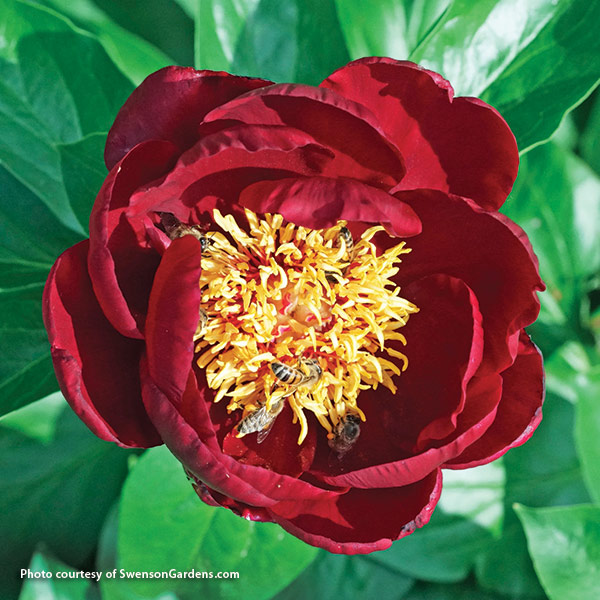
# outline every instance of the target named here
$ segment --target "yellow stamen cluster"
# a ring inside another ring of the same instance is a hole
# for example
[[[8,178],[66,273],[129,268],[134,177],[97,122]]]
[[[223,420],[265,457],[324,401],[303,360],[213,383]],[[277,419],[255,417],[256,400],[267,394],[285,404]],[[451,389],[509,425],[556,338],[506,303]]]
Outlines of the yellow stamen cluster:
[[[300,421],[299,445],[308,434],[305,410],[312,411],[331,439],[333,428],[347,413],[366,417],[356,403],[360,390],[383,385],[395,393],[396,387],[391,378],[407,368],[407,359],[404,354],[386,346],[388,340],[407,341],[398,331],[418,308],[399,295],[399,289],[391,280],[398,270],[401,255],[411,251],[402,242],[379,255],[371,239],[382,227],[370,227],[350,249],[340,232],[345,222],[325,230],[314,230],[288,223],[284,225],[282,216],[266,214],[263,220],[250,210],[246,210],[249,231],[240,228],[233,217],[214,210],[214,221],[222,231],[206,232],[207,246],[202,258],[201,307],[207,318],[196,334],[197,364],[205,370],[209,387],[216,390],[215,402],[229,398],[228,411],[242,410],[241,419],[265,405],[269,412],[277,402],[287,401],[294,412],[294,422]],[[307,361],[315,359],[323,372],[312,386],[289,386],[275,376],[272,366],[277,361],[307,376]]]

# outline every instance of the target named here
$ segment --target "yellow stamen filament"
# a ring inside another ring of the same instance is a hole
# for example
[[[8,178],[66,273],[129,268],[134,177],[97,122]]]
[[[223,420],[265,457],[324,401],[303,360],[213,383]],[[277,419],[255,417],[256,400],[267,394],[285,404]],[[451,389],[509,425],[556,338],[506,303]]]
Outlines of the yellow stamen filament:
[[[300,426],[299,445],[304,441],[309,427],[305,412],[310,410],[331,438],[333,427],[348,413],[367,419],[356,403],[361,390],[382,385],[395,392],[397,387],[391,379],[407,369],[408,359],[402,352],[389,347],[389,341],[407,342],[398,331],[419,308],[399,295],[399,288],[390,280],[398,271],[400,256],[410,252],[403,241],[379,255],[371,239],[382,227],[373,227],[365,231],[349,253],[340,230],[347,224],[342,221],[330,229],[314,230],[288,223],[284,225],[282,216],[268,214],[261,218],[249,210],[245,211],[250,231],[244,231],[231,215],[224,215],[214,209],[214,222],[222,230],[206,232],[212,243],[202,256],[201,306],[207,317],[204,327],[198,330],[195,337],[198,366],[204,369],[209,387],[215,390],[215,402],[229,397],[228,412],[239,410],[241,419],[266,405],[268,411],[279,402],[287,402]],[[274,374],[272,364],[279,362],[308,378],[311,374],[308,361],[315,359],[322,372],[310,385],[288,385]]]

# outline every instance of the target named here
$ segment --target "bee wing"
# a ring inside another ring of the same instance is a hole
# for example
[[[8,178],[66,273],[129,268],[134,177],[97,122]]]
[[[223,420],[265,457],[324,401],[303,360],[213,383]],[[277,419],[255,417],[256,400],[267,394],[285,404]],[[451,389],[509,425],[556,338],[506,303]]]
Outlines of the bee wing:
[[[257,443],[260,444],[266,439],[270,432],[274,424],[276,419],[279,414],[283,409],[284,405],[283,398],[278,403],[274,405],[269,413],[268,412],[270,420],[265,428],[259,431],[257,435]]]
[[[270,432],[274,424],[275,420],[274,417],[269,423],[266,428],[258,432],[257,437],[257,443],[260,444],[266,439]]]

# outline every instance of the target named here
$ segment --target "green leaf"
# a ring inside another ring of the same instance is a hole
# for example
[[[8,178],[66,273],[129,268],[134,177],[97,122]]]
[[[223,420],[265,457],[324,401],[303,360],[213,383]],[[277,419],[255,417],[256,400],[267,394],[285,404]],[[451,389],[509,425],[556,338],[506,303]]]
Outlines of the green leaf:
[[[447,515],[461,516],[472,521],[487,530],[494,535],[498,534],[503,514],[503,502],[505,482],[506,477],[503,460],[499,459],[489,464],[474,468],[462,470],[453,470],[447,469],[443,471],[443,489],[438,505]]]
[[[56,411],[57,399],[54,395],[0,419],[0,529],[3,543],[0,548],[0,561],[3,566],[0,589],[18,589],[20,569],[29,563],[30,556],[37,545],[41,542],[62,561],[79,568],[86,564],[93,554],[101,526],[120,489],[126,473],[129,453],[95,437],[63,401],[63,411]],[[51,419],[49,427],[31,426],[32,421]]]
[[[381,563],[379,552],[367,556],[359,555],[355,556],[335,555],[321,550],[308,568],[286,588],[274,597],[274,600],[303,600],[313,597],[317,589],[319,600],[360,600],[368,598],[383,598],[391,600],[403,598],[412,585],[413,580],[399,573],[397,569]]]
[[[471,581],[467,581],[457,584],[438,584],[426,582],[417,582],[415,586],[411,589],[409,593],[402,597],[402,600],[508,600],[506,596],[503,596],[484,590]]]
[[[549,290],[541,294],[542,310],[539,320],[531,329],[535,340],[539,341],[545,354],[549,354],[560,344],[577,334],[583,339],[590,339],[589,318],[582,318],[582,299],[589,288],[589,277],[600,268],[600,246],[597,241],[600,236],[600,180],[581,160],[552,143],[534,149],[523,158],[517,180],[512,193],[502,210],[525,230],[540,261],[540,272]]]
[[[233,63],[236,45],[244,29],[245,23],[256,10],[260,0],[196,0],[197,10],[195,33],[195,63],[197,68],[220,70],[230,70]],[[266,78],[267,74],[261,75]]]
[[[596,92],[593,105],[580,139],[580,151],[582,156],[590,166],[594,169],[596,173],[600,175],[600,97]]]
[[[197,0],[175,2],[171,0],[144,0],[142,5],[138,0],[93,0],[94,4],[114,23],[138,37],[143,39],[160,50],[162,54],[170,58],[172,64],[192,66],[194,58],[194,50],[193,46],[194,34],[194,22],[182,5],[190,5]]]
[[[586,0],[531,0],[525,3],[519,0],[455,0],[431,33],[409,58],[441,74],[449,80],[459,95],[478,96],[496,107],[508,122],[516,136],[520,150],[524,151],[549,138],[559,125],[564,115],[582,101],[597,84],[600,77],[600,39],[591,23],[600,21],[600,4]]]
[[[575,405],[576,416],[575,425],[575,438],[578,455],[581,462],[582,472],[591,496],[596,502],[600,503],[600,446],[597,442],[600,438],[600,376],[600,356],[595,349],[572,342],[560,348],[546,364],[548,380],[548,388],[562,395]]]
[[[387,565],[395,567],[405,574],[412,577],[437,582],[457,582],[465,578],[473,567],[476,557],[489,546],[493,536],[487,530],[465,518],[447,515],[437,508],[430,523],[409,536],[394,543],[391,548],[378,554],[376,558]]]
[[[543,408],[544,415],[541,423],[531,439],[523,446],[511,450],[503,457],[506,473],[505,504],[505,515],[502,537],[490,544],[489,549],[480,556],[476,565],[477,578],[481,585],[496,592],[511,595],[522,595],[541,598],[543,594],[530,560],[523,531],[511,506],[516,502],[534,506],[549,506],[588,502],[589,498],[582,477],[573,437],[574,407],[570,402],[549,392]]]
[[[545,590],[551,600],[597,600],[600,596],[600,506],[575,506],[556,508],[531,508],[517,505],[515,509],[526,531],[528,543],[535,566]]]
[[[593,373],[578,377],[577,393],[578,393],[576,429],[576,437],[578,450],[584,475],[590,494],[596,502],[600,504],[600,446],[597,442],[600,438],[600,390],[600,366],[596,365]]]
[[[406,59],[425,38],[451,4],[453,0],[381,0],[376,3],[366,3],[361,0],[336,0],[337,11],[343,32],[352,60],[365,56],[388,56],[399,59]]]
[[[80,235],[65,227],[41,200],[0,165],[0,352],[3,357],[0,367],[0,414],[5,414],[53,392],[58,386],[55,378],[49,351],[47,335],[43,325],[41,312],[43,287],[53,262],[65,248],[81,240]]]
[[[463,580],[472,569],[478,556],[489,546],[498,530],[503,512],[504,471],[500,461],[489,465],[461,471],[445,470],[443,491],[439,504],[427,526],[417,530],[413,534],[394,543],[390,549],[374,555],[378,561],[414,578],[437,582],[455,582]]]
[[[288,534],[276,525],[250,522],[237,517],[227,510],[207,506],[199,499],[185,476],[181,466],[165,447],[148,450],[135,466],[127,480],[122,496],[119,519],[118,550],[118,564],[125,572],[150,571],[212,571],[215,578],[190,580],[165,578],[157,579],[126,579],[131,590],[143,596],[156,595],[161,592],[172,591],[185,598],[196,598],[204,596],[216,599],[237,598],[243,592],[244,599],[253,600],[270,598],[298,575],[314,558],[316,550]],[[239,572],[239,578],[217,578],[217,572]],[[113,586],[118,588],[120,581],[116,581]]]
[[[79,579],[64,577],[70,573],[76,573],[73,569],[56,560],[37,552],[33,556],[28,570],[36,573],[45,574],[51,576],[37,578],[33,576],[25,580],[18,600],[90,600],[90,579]]]
[[[96,35],[98,39],[114,63],[137,85],[149,74],[163,67],[174,63],[173,59],[145,40],[110,20],[108,16],[94,4],[93,0],[43,0],[45,4],[70,18],[78,26]]]
[[[110,60],[96,39],[74,27],[70,23],[53,12],[25,2],[0,0],[0,18],[3,26],[3,45],[0,51],[0,160],[6,169],[40,198],[61,223],[77,232],[83,231],[72,210],[63,187],[57,143],[74,143],[89,133],[108,130],[116,113],[132,89],[131,85]]]
[[[43,284],[55,259],[66,248],[84,239],[80,235],[62,225],[54,213],[33,193],[0,165],[0,291],[35,284]]]
[[[56,380],[49,351],[47,335],[41,317],[41,305],[43,286],[33,284],[28,286],[0,292],[0,347],[3,351],[3,357],[0,363],[0,416],[27,404],[56,390],[58,386]]]
[[[77,142],[58,146],[61,158],[61,164],[63,180],[74,211],[79,221],[86,224],[86,230],[93,204],[107,174],[103,159],[104,149],[107,133],[95,133],[89,135]]]
[[[317,84],[337,68],[347,63],[349,59],[336,10],[334,0],[290,0],[284,3],[277,0],[244,0],[240,3],[229,0],[200,0],[196,28],[196,67],[226,70],[237,74],[267,78],[275,81]]]

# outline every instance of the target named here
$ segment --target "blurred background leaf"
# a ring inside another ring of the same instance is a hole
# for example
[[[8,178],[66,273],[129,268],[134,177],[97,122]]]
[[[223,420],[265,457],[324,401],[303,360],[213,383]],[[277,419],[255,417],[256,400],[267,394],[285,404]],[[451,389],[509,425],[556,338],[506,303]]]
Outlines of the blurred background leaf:
[[[83,228],[74,215],[62,182],[57,143],[72,143],[91,133],[108,130],[116,113],[134,87],[112,63],[96,39],[82,32],[77,31],[63,18],[47,10],[25,2],[0,0],[0,19],[10,27],[4,27],[4,43],[0,53],[1,108],[0,119],[3,134],[0,138],[0,159],[7,170],[33,192],[56,216],[62,224],[78,233],[83,233]]]
[[[100,528],[124,481],[129,453],[95,437],[67,405],[61,393],[56,393],[0,419],[0,530],[2,534],[0,561],[3,567],[0,579],[0,598],[15,598],[20,583],[19,570],[27,565],[35,548],[42,542],[52,554],[72,567],[83,568],[92,564]]]
[[[94,596],[89,580],[83,579],[56,578],[55,573],[74,573],[75,571],[64,564],[37,551],[32,558],[29,569],[33,572],[52,574],[52,578],[38,578],[32,577],[26,580],[22,588],[19,600],[91,600]]]
[[[474,567],[477,558],[491,543],[499,531],[505,478],[502,460],[492,464],[464,471],[444,470],[444,483],[440,502],[427,526],[414,532],[411,536],[394,543],[391,548],[376,555],[378,561],[395,568],[399,571],[414,578],[435,582],[453,583],[465,579]],[[462,540],[458,547],[453,541],[458,539]]]
[[[107,13],[98,6],[91,0],[43,0],[43,4],[58,11],[69,18],[79,27],[95,34],[107,53],[116,65],[137,85],[150,73],[176,61],[146,40],[111,20]],[[133,19],[129,23],[137,21]]]
[[[245,0],[241,1],[223,0],[198,0],[196,39],[196,67],[230,71],[236,74],[267,78],[281,82],[301,82],[315,85],[335,69],[347,63],[349,59],[335,5],[334,0]]]
[[[123,489],[118,519],[117,566],[130,572],[143,571],[168,571],[172,569],[183,572],[192,570],[214,572],[214,579],[187,579],[131,580],[126,587],[141,597],[153,597],[158,593],[173,591],[184,600],[201,596],[224,600],[238,597],[243,585],[243,597],[252,600],[268,599],[287,585],[314,559],[317,550],[283,531],[279,526],[243,520],[229,511],[208,506],[201,502],[187,480],[181,465],[165,447],[148,450],[134,467]],[[103,588],[106,599],[119,598],[120,581],[105,580]],[[217,572],[239,571],[239,579],[217,579]]]
[[[592,342],[590,303],[589,295],[598,284],[596,277],[600,269],[600,180],[580,158],[550,142],[533,150],[523,157],[516,184],[502,211],[524,228],[540,261],[540,270],[548,289],[541,295],[542,309],[539,319],[530,329],[545,355],[569,339],[575,338],[588,343]]]
[[[541,581],[551,600],[595,600],[600,597],[600,507],[588,506],[576,506],[556,508],[539,508],[535,509],[517,506],[517,513],[522,522],[527,534],[528,544]]]
[[[275,596],[275,600],[302,600],[312,597],[317,592],[320,600],[358,600],[366,598],[379,598],[389,600],[400,600],[412,588],[414,580],[403,575],[399,569],[388,565],[380,560],[380,553],[364,556],[354,556],[336,555],[320,550],[311,565],[287,588]]]
[[[506,484],[504,492],[504,519],[501,537],[493,542],[478,558],[476,566],[477,579],[483,587],[502,594],[535,598],[543,598],[544,594],[530,559],[523,530],[512,507],[515,502],[534,507],[554,506],[590,502],[583,478],[574,440],[574,407],[569,401],[554,393],[549,392],[544,405],[542,422],[531,439],[526,444],[507,453],[504,458],[506,473]],[[550,370],[552,366],[547,363],[545,369]]]

